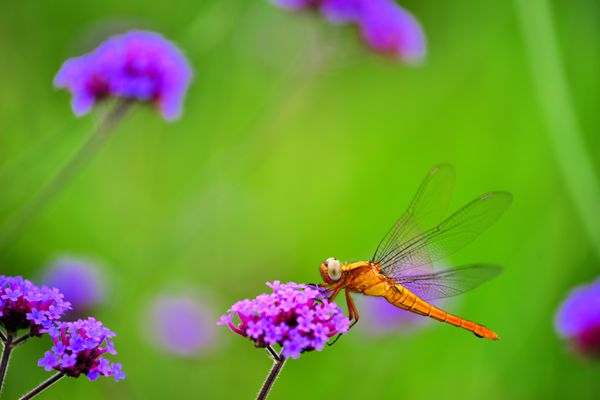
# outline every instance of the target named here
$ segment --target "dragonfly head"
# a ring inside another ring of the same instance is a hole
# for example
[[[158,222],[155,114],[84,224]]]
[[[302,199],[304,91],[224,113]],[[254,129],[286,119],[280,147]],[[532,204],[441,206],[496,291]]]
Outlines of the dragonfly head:
[[[341,264],[340,261],[332,257],[324,261],[320,266],[320,272],[323,279],[325,283],[330,284],[335,283],[333,282],[339,281],[342,276]]]

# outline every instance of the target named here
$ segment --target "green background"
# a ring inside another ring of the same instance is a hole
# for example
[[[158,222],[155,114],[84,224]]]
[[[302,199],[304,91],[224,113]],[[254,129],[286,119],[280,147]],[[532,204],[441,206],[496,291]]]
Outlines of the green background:
[[[403,211],[426,172],[441,161],[455,165],[458,179],[452,206],[454,210],[483,192],[499,189],[512,191],[516,200],[504,218],[469,247],[450,258],[453,265],[483,260],[505,266],[502,276],[463,297],[449,310],[489,326],[503,338],[493,343],[443,324],[433,324],[417,335],[370,338],[355,330],[333,347],[290,361],[272,391],[272,399],[447,398],[599,398],[600,366],[574,356],[554,332],[553,320],[558,306],[572,287],[597,277],[599,250],[583,227],[598,216],[575,205],[587,202],[590,183],[569,168],[587,162],[598,173],[600,112],[600,7],[596,1],[427,2],[411,0],[402,3],[422,21],[428,38],[428,58],[423,66],[412,67],[369,53],[353,28],[330,26],[321,17],[285,12],[263,0],[248,2],[228,0],[158,2],[113,0],[78,2],[0,1],[0,222],[4,223],[68,158],[87,137],[100,113],[76,119],[70,110],[68,93],[52,90],[52,77],[66,58],[86,52],[110,32],[134,26],[155,30],[175,41],[188,56],[196,72],[181,121],[168,125],[150,107],[136,106],[93,160],[0,254],[0,273],[39,278],[41,266],[60,253],[84,254],[106,260],[112,283],[110,301],[96,315],[118,334],[116,346],[128,377],[125,381],[68,379],[39,398],[132,399],[211,398],[253,398],[271,365],[264,353],[224,328],[218,328],[219,342],[211,352],[189,359],[174,358],[157,351],[147,339],[142,317],[144,306],[156,291],[193,289],[211,298],[216,318],[235,301],[262,293],[265,280],[317,282],[319,262],[331,255],[347,261],[369,258],[386,230]],[[46,337],[16,350],[6,381],[5,397],[11,400],[49,375],[34,363],[50,344]],[[583,153],[568,152],[553,131],[584,142]],[[577,124],[571,131],[555,124],[574,118]]]

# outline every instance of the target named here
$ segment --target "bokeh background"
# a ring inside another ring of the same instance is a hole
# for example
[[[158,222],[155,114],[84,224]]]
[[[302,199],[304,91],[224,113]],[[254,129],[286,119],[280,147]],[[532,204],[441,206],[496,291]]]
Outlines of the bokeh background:
[[[370,258],[380,238],[407,205],[424,175],[436,163],[449,162],[456,167],[458,179],[452,208],[459,207],[485,191],[505,188],[516,196],[512,208],[492,229],[449,261],[454,264],[482,261],[504,265],[502,276],[451,304],[450,310],[491,327],[503,337],[495,344],[443,324],[430,324],[417,334],[370,337],[357,328],[333,347],[289,362],[273,390],[272,399],[317,398],[473,398],[599,398],[600,364],[575,356],[555,334],[553,316],[572,286],[594,280],[600,268],[594,229],[598,214],[585,207],[597,182],[576,174],[580,164],[599,172],[600,4],[592,0],[573,2],[531,0],[500,2],[465,0],[446,2],[402,1],[424,25],[430,46],[425,64],[413,68],[368,52],[352,27],[332,27],[319,17],[286,12],[265,1],[212,0],[165,2],[128,1],[47,2],[3,0],[0,6],[0,222],[6,221],[68,158],[86,138],[99,114],[77,119],[71,113],[68,94],[52,90],[52,78],[65,58],[86,52],[109,34],[133,27],[156,30],[179,44],[189,58],[197,74],[180,121],[168,125],[150,108],[139,106],[121,123],[105,147],[0,255],[0,273],[42,281],[44,267],[59,254],[74,254],[101,260],[108,287],[105,302],[93,312],[117,333],[117,350],[128,376],[126,381],[71,379],[59,383],[39,398],[132,399],[197,398],[253,398],[271,365],[265,354],[223,327],[217,328],[209,347],[185,357],[164,350],[152,336],[157,324],[147,314],[157,294],[194,293],[217,319],[234,301],[261,293],[267,280],[318,282],[318,263],[331,255],[347,261]],[[48,337],[31,342],[16,351],[6,381],[5,398],[13,399],[49,375],[34,364],[49,345]],[[568,147],[573,141],[582,145],[577,152]]]

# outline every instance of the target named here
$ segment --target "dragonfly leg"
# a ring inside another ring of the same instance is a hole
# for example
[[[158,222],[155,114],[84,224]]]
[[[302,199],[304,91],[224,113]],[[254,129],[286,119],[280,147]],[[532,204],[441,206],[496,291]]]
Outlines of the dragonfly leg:
[[[349,318],[352,322],[348,329],[352,328],[359,320],[359,316],[358,311],[352,298],[350,294],[350,291],[346,289],[345,294],[349,315]],[[329,347],[330,346],[334,345],[340,338],[343,335],[340,333],[331,341],[327,343]],[[335,294],[337,294],[341,288],[336,290]]]
[[[342,286],[338,286],[334,291],[332,295],[329,296],[328,301],[331,302],[335,299],[341,290],[342,288]]]
[[[346,290],[345,294],[346,298],[347,305],[349,313],[349,318],[352,322],[349,328],[349,329],[353,327],[359,320],[359,316],[358,311],[354,302],[350,294],[350,290]]]
[[[332,346],[339,340],[342,335],[341,333],[338,333],[335,338],[331,341],[327,343],[328,346]]]

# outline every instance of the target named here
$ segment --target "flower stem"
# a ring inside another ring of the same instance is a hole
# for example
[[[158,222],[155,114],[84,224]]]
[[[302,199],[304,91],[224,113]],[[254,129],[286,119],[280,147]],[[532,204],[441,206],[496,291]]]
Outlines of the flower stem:
[[[32,390],[20,398],[20,400],[27,400],[32,398],[58,381],[65,376],[63,373],[59,372],[45,381],[43,382]]]
[[[12,347],[16,347],[16,346],[21,344],[31,337],[31,334],[29,333],[25,334],[24,334],[13,341],[15,342],[12,343]]]
[[[595,169],[592,157],[586,146],[582,130],[569,87],[564,64],[561,58],[557,36],[552,15],[551,3],[547,0],[515,0],[516,11],[520,21],[529,56],[536,93],[543,113],[547,131],[556,156],[557,163],[568,193],[571,197],[576,211],[597,255],[600,256],[600,226],[597,222],[597,213],[600,202],[600,179]]]
[[[279,361],[280,359],[280,355],[276,353],[276,351],[269,345],[267,345],[266,349],[267,351],[274,361]]]
[[[268,347],[267,349],[274,358],[274,363],[256,399],[257,400],[262,400],[266,399],[274,383],[281,371],[283,367],[286,360],[281,354],[276,354],[272,348]]]
[[[7,340],[7,339],[3,332],[1,330],[0,333],[0,340],[4,342]]]
[[[114,106],[103,118],[89,137],[65,165],[48,181],[18,213],[9,220],[4,228],[0,233],[0,250],[3,250],[12,239],[18,235],[44,206],[56,195],[99,149],[102,144],[119,120],[120,121],[132,104],[130,100],[125,99],[121,99]]]
[[[7,332],[7,336],[4,342],[3,346],[3,350],[0,362],[0,393],[1,395],[5,375],[7,370],[13,346],[12,345],[13,337],[14,339],[14,334],[10,332]]]

